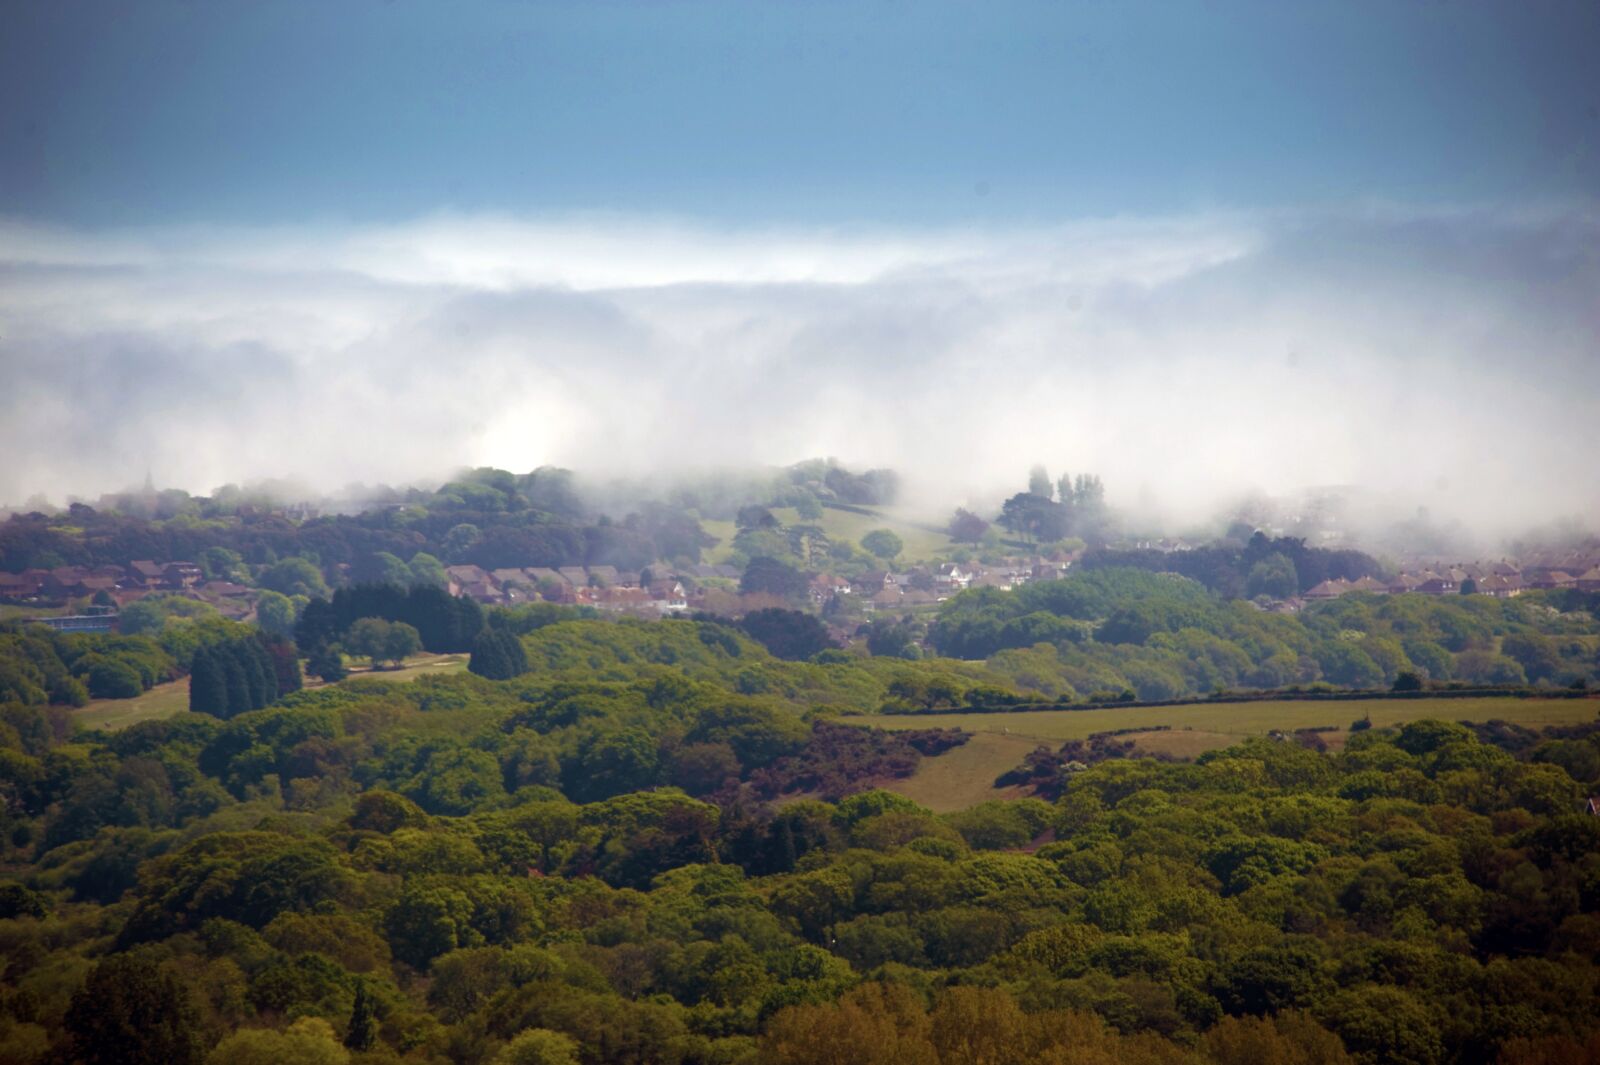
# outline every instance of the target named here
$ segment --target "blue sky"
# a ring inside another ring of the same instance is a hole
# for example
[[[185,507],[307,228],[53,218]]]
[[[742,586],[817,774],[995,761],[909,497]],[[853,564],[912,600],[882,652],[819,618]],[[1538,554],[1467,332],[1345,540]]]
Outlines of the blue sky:
[[[0,214],[77,225],[398,220],[434,210],[674,214],[730,222],[955,223],[1394,201],[1417,204],[1544,201],[1590,195],[1600,186],[1600,7],[1592,3],[1254,2],[1168,3],[452,3],[266,0],[124,4],[69,0],[8,5],[0,57]]]

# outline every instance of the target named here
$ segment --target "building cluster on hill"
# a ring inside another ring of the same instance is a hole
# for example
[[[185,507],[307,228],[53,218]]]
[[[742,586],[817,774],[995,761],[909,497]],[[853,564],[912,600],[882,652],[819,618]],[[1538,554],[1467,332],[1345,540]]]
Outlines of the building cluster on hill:
[[[0,573],[0,600],[25,605],[55,606],[82,599],[93,599],[119,608],[152,594],[178,595],[209,603],[225,617],[242,620],[252,612],[256,589],[225,580],[207,580],[201,567],[191,562],[157,562],[137,559],[126,566],[108,564],[91,567],[65,566],[48,569],[31,569],[18,573]]]
[[[700,590],[698,585],[677,575],[654,577],[648,571],[634,572],[608,565],[551,568],[539,567],[486,569],[471,564],[446,567],[449,594],[471,598],[485,605],[509,605],[541,601],[569,605],[581,605],[622,612],[667,614],[685,612],[697,604],[692,601],[690,589]],[[715,575],[737,579],[740,571],[733,567],[709,567],[719,571]]]
[[[592,607],[607,611],[664,615],[708,608],[707,591],[733,589],[744,575],[741,567],[721,564],[650,568],[637,573],[606,565],[584,567],[487,569],[474,565],[447,566],[448,591],[491,607],[539,601]],[[838,597],[858,603],[864,612],[934,605],[969,587],[994,587],[1008,590],[1029,582],[1062,578],[1073,561],[1071,556],[1004,559],[988,564],[951,562],[908,568],[902,571],[876,570],[852,577],[824,572],[809,577],[809,599],[819,609]]]
[[[1514,597],[1526,590],[1574,590],[1588,592],[1600,591],[1600,556],[1573,555],[1556,562],[1544,561],[1525,564],[1506,559],[1493,562],[1477,562],[1437,566],[1402,572],[1388,582],[1365,576],[1353,581],[1338,579],[1324,581],[1303,593],[1303,600],[1314,601],[1332,599],[1354,592],[1397,594],[1411,592],[1430,595],[1463,594],[1482,594],[1504,599]]]

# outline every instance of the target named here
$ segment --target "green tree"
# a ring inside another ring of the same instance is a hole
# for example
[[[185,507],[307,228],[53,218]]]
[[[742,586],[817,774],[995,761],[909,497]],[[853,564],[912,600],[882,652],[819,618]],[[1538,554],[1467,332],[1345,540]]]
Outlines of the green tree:
[[[419,652],[422,648],[421,640],[416,628],[404,622],[389,623],[388,630],[383,639],[383,656],[398,667],[406,658]]]
[[[270,590],[264,590],[258,594],[256,605],[257,623],[262,630],[270,634],[287,639],[293,636],[296,617],[296,610],[294,604],[286,595]]]
[[[72,1060],[90,1065],[198,1065],[202,1057],[198,1013],[186,988],[170,973],[140,954],[115,954],[98,963],[72,999],[65,1018],[65,1027],[72,1037]]]
[[[893,559],[903,551],[904,545],[900,537],[889,529],[874,529],[861,537],[861,546],[875,557],[888,561]]]
[[[421,587],[445,588],[448,583],[448,576],[441,561],[433,555],[423,552],[418,552],[411,557],[409,564],[412,585]]]
[[[263,571],[258,580],[261,586],[289,596],[304,595],[313,598],[325,598],[329,592],[322,574],[315,564],[304,558],[290,557],[281,560]]]
[[[535,1028],[522,1031],[512,1038],[492,1060],[492,1065],[579,1065],[578,1045],[569,1035],[549,1029]]]
[[[358,983],[351,1014],[343,1043],[347,1048],[358,1051],[371,1049],[377,1041],[378,1031],[378,1020],[372,998],[368,992],[366,982],[362,981]]]
[[[963,508],[958,508],[947,526],[947,535],[953,540],[977,546],[989,529],[989,523],[978,515]]]
[[[260,1028],[241,1029],[224,1038],[206,1059],[206,1065],[344,1065],[350,1058],[349,1052],[338,1040],[330,1024],[320,1017],[306,1016],[297,1020],[282,1032]]]
[[[1293,561],[1282,553],[1273,553],[1255,564],[1248,573],[1245,590],[1250,597],[1265,596],[1280,599],[1286,599],[1297,595],[1300,590],[1300,583]]]

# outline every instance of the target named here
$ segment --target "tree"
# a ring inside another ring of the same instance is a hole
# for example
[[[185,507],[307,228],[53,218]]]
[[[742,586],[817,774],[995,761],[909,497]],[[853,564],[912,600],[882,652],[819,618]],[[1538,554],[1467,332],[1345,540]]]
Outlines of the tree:
[[[423,552],[418,552],[411,557],[409,564],[412,584],[416,587],[424,587],[445,588],[448,583],[448,576],[441,561],[433,555]]]
[[[902,552],[904,545],[900,537],[889,529],[874,529],[861,537],[861,546],[874,556],[887,561],[891,560]]]
[[[415,628],[403,622],[391,622],[375,617],[364,617],[356,621],[351,627],[345,639],[345,646],[351,653],[369,658],[375,670],[382,662],[389,661],[398,666],[405,658],[421,649],[421,641]]]
[[[419,652],[422,648],[420,637],[416,629],[412,626],[403,622],[390,622],[383,640],[383,656],[398,667],[403,663],[404,659]]]
[[[120,659],[97,655],[85,657],[89,664],[87,676],[87,687],[89,694],[95,698],[108,699],[135,698],[145,690],[138,670]],[[80,668],[85,661],[79,661]]]
[[[198,1065],[202,1057],[198,1015],[187,989],[170,973],[140,954],[114,954],[99,963],[73,997],[64,1022],[73,1039],[73,1060],[90,1065]]]
[[[749,505],[740,508],[737,512],[735,520],[736,528],[740,530],[775,529],[779,527],[779,523],[775,516],[765,507],[757,505]]]
[[[566,1034],[549,1029],[536,1028],[525,1030],[513,1037],[492,1060],[492,1065],[579,1065],[578,1044]]]
[[[209,647],[203,647],[197,650],[191,663],[188,708],[190,712],[208,714],[219,717],[229,717],[228,692],[226,677],[222,665]]]
[[[377,1041],[378,1027],[378,1020],[372,999],[367,990],[366,981],[358,982],[351,1015],[343,1043],[350,1050],[363,1051],[372,1048]]]
[[[293,557],[283,559],[262,572],[258,580],[260,586],[288,595],[303,595],[314,598],[327,596],[328,589],[322,574],[316,565],[304,558]]]
[[[519,638],[508,630],[491,625],[483,628],[474,642],[468,668],[474,674],[493,680],[511,679],[528,671],[529,666],[524,649]]]
[[[224,1038],[206,1059],[207,1065],[344,1065],[350,1058],[349,1052],[338,1040],[330,1024],[320,1017],[306,1016],[297,1020],[282,1032],[266,1029],[241,1029]]]
[[[281,593],[264,589],[259,595],[256,602],[257,624],[263,631],[273,635],[287,638],[293,635],[296,618],[295,607],[289,598]]]
[[[1044,542],[1062,539],[1068,532],[1066,508],[1048,498],[1030,493],[1019,493],[1004,502],[998,523],[1015,534],[1026,536],[1038,541]]]
[[[344,663],[339,645],[328,644],[308,658],[307,665],[308,672],[328,683],[335,683],[348,677],[348,670]]]
[[[816,616],[806,612],[776,608],[770,608],[750,612],[740,623],[745,632],[768,649],[776,657],[792,661],[804,660],[833,645],[826,628]]]
[[[120,610],[117,623],[119,631],[126,635],[157,635],[165,625],[166,613],[157,600],[141,599],[128,604]]]
[[[1246,582],[1246,594],[1252,598],[1264,595],[1276,599],[1289,599],[1300,592],[1300,582],[1293,561],[1281,553],[1273,553],[1255,564],[1250,570]]]
[[[750,560],[741,579],[740,590],[744,594],[767,593],[786,598],[795,598],[804,594],[810,584],[805,573],[775,558],[768,556],[757,556]]]
[[[947,528],[947,534],[952,540],[977,545],[988,531],[990,527],[989,523],[978,515],[963,508],[958,507]]]
[[[1476,580],[1471,577],[1467,577],[1461,583],[1458,588],[1459,594],[1466,595],[1472,595],[1477,593],[1478,589]]]
[[[1044,466],[1036,465],[1030,469],[1028,492],[1045,500],[1052,500],[1054,493],[1054,486],[1048,473]]]

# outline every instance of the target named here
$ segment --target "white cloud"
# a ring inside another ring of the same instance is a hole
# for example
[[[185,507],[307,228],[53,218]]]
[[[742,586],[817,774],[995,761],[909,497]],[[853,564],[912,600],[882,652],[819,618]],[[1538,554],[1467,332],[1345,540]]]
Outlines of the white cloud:
[[[0,225],[0,494],[0,501],[120,488],[152,469],[158,480],[202,491],[229,480],[292,474],[328,488],[353,480],[410,480],[471,462],[525,469],[550,461],[607,473],[680,465],[786,462],[821,453],[896,467],[941,504],[995,491],[1034,463],[1104,474],[1114,497],[1150,495],[1183,509],[1253,485],[1276,491],[1314,483],[1363,483],[1452,511],[1526,524],[1553,514],[1594,513],[1600,496],[1600,267],[1591,254],[1600,225],[1584,211],[1423,213],[1388,212],[1105,220],[1027,230],[914,232],[741,230],[607,217],[539,221],[443,215],[392,227],[78,232],[14,223]]]

